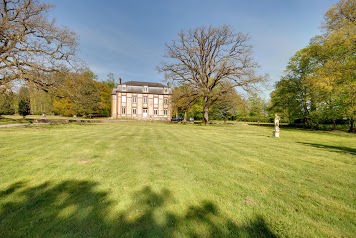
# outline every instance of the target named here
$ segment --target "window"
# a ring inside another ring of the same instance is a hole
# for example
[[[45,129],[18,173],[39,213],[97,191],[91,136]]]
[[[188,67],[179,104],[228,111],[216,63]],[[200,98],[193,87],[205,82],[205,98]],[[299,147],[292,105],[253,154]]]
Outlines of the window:
[[[148,92],[148,86],[144,86],[143,92]]]
[[[133,96],[132,97],[132,103],[137,103],[137,96],[135,95]]]
[[[136,115],[136,108],[133,108],[132,110],[132,114],[135,115]]]
[[[126,114],[126,107],[122,107],[121,109],[123,110],[121,112],[123,115]]]
[[[168,115],[168,110],[166,109],[164,109],[164,115]]]
[[[168,98],[164,98],[164,104],[167,105],[168,103]]]
[[[122,91],[126,91],[126,85],[122,85]]]
[[[158,109],[154,109],[154,115],[158,115]]]
[[[126,103],[126,96],[122,96],[122,103]]]
[[[147,97],[143,97],[143,103],[146,104],[148,103],[148,98]]]
[[[154,105],[158,105],[158,98],[154,98]]]
[[[168,88],[164,88],[164,93],[168,93]]]

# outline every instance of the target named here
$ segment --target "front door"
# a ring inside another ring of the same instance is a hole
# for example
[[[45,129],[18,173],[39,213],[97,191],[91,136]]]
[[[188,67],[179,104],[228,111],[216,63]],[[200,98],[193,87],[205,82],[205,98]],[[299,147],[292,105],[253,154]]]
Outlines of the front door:
[[[147,109],[143,109],[143,117],[146,118],[147,116],[147,112],[148,110]]]

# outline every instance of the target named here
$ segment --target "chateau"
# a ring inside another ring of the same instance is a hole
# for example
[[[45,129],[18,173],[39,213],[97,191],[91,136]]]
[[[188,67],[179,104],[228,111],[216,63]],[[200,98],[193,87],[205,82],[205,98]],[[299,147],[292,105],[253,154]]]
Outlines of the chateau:
[[[112,118],[132,118],[143,119],[166,120],[171,120],[171,108],[170,103],[172,94],[172,90],[169,84],[166,86],[160,83],[144,82],[133,81],[123,82],[123,84],[120,79],[119,85],[112,92],[112,107],[111,114]]]

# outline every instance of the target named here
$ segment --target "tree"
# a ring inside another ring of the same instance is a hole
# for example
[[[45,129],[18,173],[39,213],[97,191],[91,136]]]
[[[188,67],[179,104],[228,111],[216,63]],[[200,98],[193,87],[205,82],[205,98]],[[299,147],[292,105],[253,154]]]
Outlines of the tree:
[[[265,118],[267,116],[267,112],[266,107],[267,109],[266,102],[256,93],[258,92],[252,92],[248,98],[247,100],[249,112],[249,116],[257,119],[257,120],[259,123],[261,118]]]
[[[103,82],[96,82],[98,90],[99,90],[99,94],[98,111],[97,115],[101,117],[109,117],[111,114],[111,106],[112,90],[114,87],[114,82],[109,81],[105,81]]]
[[[282,105],[287,105],[288,109],[288,114],[291,116],[299,115],[304,118],[311,118],[317,125],[321,122],[327,120],[332,120],[335,128],[337,119],[349,118],[350,122],[350,127],[349,131],[354,131],[354,119],[356,115],[356,23],[356,0],[341,0],[326,12],[323,27],[323,35],[319,35],[313,38],[308,46],[298,51],[291,59],[287,67],[286,74],[281,81],[276,84],[276,89],[272,94],[272,108],[280,110]]]
[[[68,73],[63,75],[64,78],[58,79],[59,85],[57,95],[55,99],[54,108],[56,114],[60,114],[64,116],[71,116],[76,115],[93,117],[95,109],[98,98],[96,91],[97,91],[93,81],[96,76],[91,72],[84,72],[82,73]]]
[[[25,118],[25,116],[29,115],[30,113],[30,97],[29,90],[27,86],[22,86],[19,91],[18,98],[19,96],[18,103],[19,109],[19,114]]]
[[[180,111],[184,113],[184,121],[186,121],[188,111],[196,104],[199,99],[193,90],[189,87],[185,85],[184,85],[173,88],[172,97],[172,106],[173,110],[177,115]]]
[[[228,92],[222,95],[211,108],[211,114],[214,119],[223,120],[225,122],[233,117],[237,115],[238,111],[241,107],[244,107],[244,101],[240,95],[238,94],[234,88],[231,88]]]
[[[318,48],[317,54],[324,59],[323,63],[319,65],[315,72],[315,78],[317,89],[324,93],[329,100],[328,112],[334,112],[336,110],[343,114],[338,116],[346,116],[350,121],[350,132],[354,132],[354,120],[356,116],[356,97],[355,93],[356,89],[356,0],[341,0],[329,9],[325,14],[323,26],[324,34],[317,39],[316,44]]]
[[[79,73],[68,73],[56,80],[61,83],[58,89],[57,96],[54,101],[54,109],[56,114],[60,114],[66,116],[71,116],[75,115],[91,117],[95,117],[102,116],[106,117],[110,115],[110,103],[112,86],[112,82],[96,82],[97,77],[91,71],[87,70],[85,72]]]
[[[71,65],[76,61],[75,54],[77,47],[77,38],[74,32],[65,27],[59,27],[55,26],[55,20],[47,20],[47,13],[53,6],[49,4],[44,4],[37,0],[1,0],[0,6],[0,85],[3,85],[16,79],[20,79],[37,84],[47,90],[52,84],[44,79],[46,78],[40,76],[49,72],[57,71],[66,66]]]
[[[290,124],[296,119],[305,117],[301,114],[300,104],[298,99],[299,91],[299,83],[297,79],[283,78],[275,84],[275,90],[271,94],[271,104],[269,108],[270,114],[273,115],[276,113],[289,120]]]
[[[109,78],[105,81],[108,83],[111,83],[112,84],[112,88],[115,87],[115,81],[114,74],[111,72],[109,72],[107,76]]]
[[[2,114],[3,115],[11,115],[15,113],[14,104],[13,106],[14,100],[14,94],[11,89],[9,85],[3,85],[3,87],[0,87],[0,118]]]
[[[320,62],[318,58],[310,54],[312,51],[311,45],[296,52],[294,56],[289,61],[285,73],[280,81],[275,84],[276,89],[272,92],[271,97],[272,104],[271,108],[277,113],[281,113],[288,116],[290,123],[295,118],[303,119],[309,126],[312,122],[312,114],[314,114],[317,108],[317,93],[313,87],[314,82],[313,77],[315,69]]]
[[[234,33],[229,26],[222,26],[220,27],[201,27],[180,32],[177,39],[170,44],[166,44],[167,49],[165,57],[169,60],[163,63],[158,68],[159,71],[164,73],[166,79],[174,81],[181,85],[189,87],[197,97],[202,97],[203,103],[204,122],[207,123],[209,119],[209,109],[222,95],[226,93],[233,87],[240,87],[247,88],[265,80],[265,77],[260,76],[256,76],[255,71],[259,65],[253,61],[252,54],[252,46],[248,44],[249,36],[242,33]],[[222,86],[224,83],[230,87]]]
[[[45,91],[40,87],[37,85],[32,83],[28,83],[29,92],[30,96],[30,102],[31,114],[37,115],[48,114],[52,114],[53,112],[53,100],[54,96],[51,94]]]
[[[340,0],[339,2],[334,5],[325,13],[323,26],[324,32],[325,30],[327,34],[331,33],[336,32],[343,29],[345,30],[345,27],[350,29],[354,27],[356,23],[355,24],[356,18],[356,4],[355,0]]]

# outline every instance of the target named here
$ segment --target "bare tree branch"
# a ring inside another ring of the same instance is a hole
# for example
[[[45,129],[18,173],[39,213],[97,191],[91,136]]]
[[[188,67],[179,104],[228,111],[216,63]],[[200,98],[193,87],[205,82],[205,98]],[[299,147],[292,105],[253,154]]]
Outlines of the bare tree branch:
[[[168,59],[158,67],[159,71],[164,73],[166,79],[174,81],[181,85],[189,86],[195,91],[199,92],[200,96],[203,97],[204,119],[206,124],[208,121],[208,114],[209,108],[217,101],[216,96],[220,96],[229,91],[224,85],[229,85],[230,89],[234,87],[241,87],[246,88],[258,83],[264,82],[267,76],[256,76],[255,70],[260,66],[253,60],[252,53],[252,46],[248,44],[249,36],[242,33],[234,33],[229,26],[213,27],[209,27],[202,27],[183,31],[178,34],[178,40],[174,40],[171,44],[166,44],[167,49],[165,56]]]
[[[49,85],[39,79],[35,80],[33,74],[37,75],[40,74],[57,71],[65,66],[71,65],[78,60],[75,55],[78,46],[76,34],[65,27],[59,27],[55,26],[55,20],[48,21],[47,17],[47,13],[53,6],[49,4],[40,3],[39,0],[1,0],[0,7],[0,86],[15,79],[21,79],[34,82],[39,85],[45,87]]]

